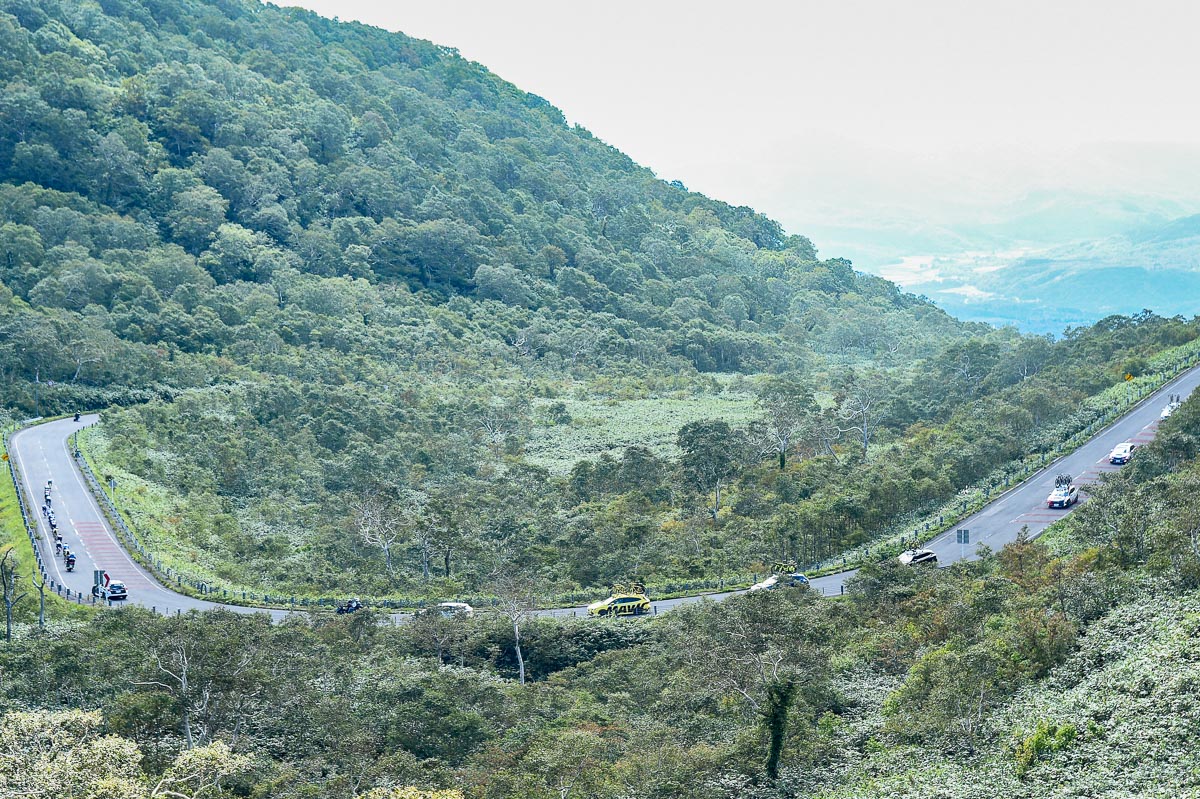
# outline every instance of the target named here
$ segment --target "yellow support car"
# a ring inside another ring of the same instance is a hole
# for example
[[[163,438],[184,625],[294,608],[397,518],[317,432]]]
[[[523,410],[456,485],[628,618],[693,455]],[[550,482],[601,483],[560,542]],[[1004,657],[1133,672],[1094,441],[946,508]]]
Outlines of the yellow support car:
[[[651,603],[646,593],[629,593],[616,591],[606,599],[589,604],[587,610],[589,616],[625,616],[640,615],[651,611]]]

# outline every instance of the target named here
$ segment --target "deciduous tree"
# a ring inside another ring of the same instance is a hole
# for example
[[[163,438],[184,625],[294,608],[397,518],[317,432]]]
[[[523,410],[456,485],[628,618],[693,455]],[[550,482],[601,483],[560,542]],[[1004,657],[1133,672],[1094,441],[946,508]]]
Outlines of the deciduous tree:
[[[678,431],[677,444],[682,453],[680,465],[686,482],[695,490],[706,496],[711,494],[712,500],[709,512],[715,525],[722,503],[722,491],[734,475],[740,463],[745,441],[742,434],[731,429],[726,422],[719,420],[704,420],[686,424]]]

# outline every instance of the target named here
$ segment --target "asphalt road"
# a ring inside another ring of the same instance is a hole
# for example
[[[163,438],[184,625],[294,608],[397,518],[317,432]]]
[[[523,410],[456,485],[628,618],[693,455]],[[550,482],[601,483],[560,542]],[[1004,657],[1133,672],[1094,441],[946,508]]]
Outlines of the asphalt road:
[[[1051,463],[1039,472],[1002,494],[978,512],[964,520],[926,545],[937,554],[939,566],[947,566],[961,559],[975,559],[978,546],[984,544],[996,551],[1015,540],[1026,525],[1033,538],[1074,509],[1048,509],[1045,500],[1053,489],[1057,474],[1070,474],[1081,487],[1079,504],[1087,500],[1087,486],[1098,482],[1102,475],[1122,467],[1110,464],[1107,456],[1116,445],[1126,441],[1141,445],[1151,441],[1156,434],[1161,413],[1171,394],[1180,394],[1185,400],[1200,384],[1200,366],[1185,372],[1151,395],[1075,451]],[[843,572],[812,580],[812,586],[826,595],[839,594],[853,572]],[[955,529],[969,529],[971,543],[963,548],[956,542]]]
[[[74,573],[66,572],[62,558],[54,556],[54,540],[45,517],[38,515],[39,546],[52,582],[88,596],[94,568],[106,570],[112,579],[124,581],[130,592],[127,603],[143,605],[168,614],[221,607],[244,613],[267,612],[277,621],[290,612],[219,604],[182,595],[162,586],[129,556],[112,532],[70,454],[67,439],[72,432],[97,421],[97,415],[87,415],[77,423],[67,419],[31,426],[12,436],[10,452],[23,478],[26,496],[35,511],[40,508],[43,485],[53,479],[52,503],[65,544],[78,556]],[[1188,397],[1200,383],[1200,366],[1178,376],[1074,452],[1056,461],[1001,495],[977,513],[955,526],[970,529],[972,543],[964,548],[957,544],[953,528],[926,545],[936,553],[943,568],[961,559],[974,559],[978,545],[985,544],[995,551],[1016,539],[1023,526],[1035,537],[1068,513],[1070,509],[1047,509],[1045,502],[1057,474],[1070,473],[1082,487],[1080,502],[1087,501],[1086,486],[1099,480],[1102,474],[1122,467],[1109,465],[1107,455],[1118,444],[1128,440],[1141,445],[1154,439],[1161,411],[1171,393]],[[654,601],[651,606],[656,614],[682,605],[702,601],[720,601],[744,590]],[[839,595],[854,570],[812,579],[811,587],[825,595]],[[586,616],[586,606],[541,610],[536,614],[545,617]],[[409,614],[392,614],[395,621],[408,621]]]
[[[114,606],[124,603],[144,605],[165,614],[222,607],[216,603],[191,598],[165,588],[140,566],[119,543],[75,464],[68,447],[68,436],[76,430],[96,422],[97,415],[88,415],[75,422],[68,418],[28,427],[15,434],[10,441],[10,455],[17,465],[29,507],[37,517],[38,546],[50,580],[89,601],[94,569],[106,570],[112,580],[125,582],[130,599],[113,601]],[[46,516],[40,512],[44,486],[52,479],[51,503],[63,542],[77,557],[74,572],[67,572],[64,559],[56,555],[54,541]],[[234,611],[251,613],[269,611],[226,605]],[[284,611],[270,611],[273,618],[282,618]]]

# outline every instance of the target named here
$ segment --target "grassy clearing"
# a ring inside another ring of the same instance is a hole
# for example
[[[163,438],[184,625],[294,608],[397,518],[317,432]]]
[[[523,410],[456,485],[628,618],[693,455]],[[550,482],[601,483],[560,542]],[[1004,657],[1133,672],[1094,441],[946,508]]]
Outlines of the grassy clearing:
[[[116,504],[123,518],[149,552],[153,553],[156,571],[165,571],[162,567],[199,574],[209,571],[208,564],[201,563],[199,549],[185,545],[177,536],[170,535],[170,530],[178,524],[179,505],[164,487],[147,481],[114,465],[108,457],[108,442],[102,424],[81,430],[78,439],[80,449],[96,476],[109,475],[115,478],[118,487]],[[178,589],[189,594],[185,585]]]
[[[703,419],[721,419],[733,426],[745,424],[758,416],[753,393],[727,392],[716,395],[682,396],[630,399],[568,399],[540,401],[538,409],[560,401],[572,419],[568,424],[543,424],[534,428],[526,444],[526,459],[556,474],[567,474],[578,461],[598,458],[606,453],[617,458],[627,446],[646,446],[662,458],[674,458],[679,454],[675,443],[678,430],[685,424]]]

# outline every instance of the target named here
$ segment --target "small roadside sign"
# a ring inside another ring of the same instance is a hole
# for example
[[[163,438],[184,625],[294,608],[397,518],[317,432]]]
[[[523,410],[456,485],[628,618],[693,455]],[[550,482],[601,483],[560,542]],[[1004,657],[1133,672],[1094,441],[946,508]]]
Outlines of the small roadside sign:
[[[961,528],[956,531],[956,539],[959,544],[965,545],[970,543],[970,531],[966,528]]]

